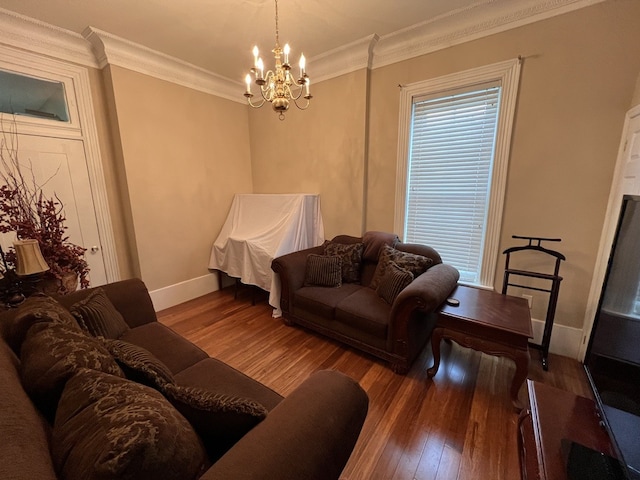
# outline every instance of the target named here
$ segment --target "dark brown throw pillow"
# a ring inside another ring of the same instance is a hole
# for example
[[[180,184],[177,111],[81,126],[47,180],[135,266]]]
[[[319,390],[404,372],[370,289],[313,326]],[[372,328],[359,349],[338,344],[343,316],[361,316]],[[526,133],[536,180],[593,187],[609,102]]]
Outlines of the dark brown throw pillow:
[[[61,394],[67,381],[81,368],[88,368],[123,377],[124,375],[111,355],[101,344],[97,339],[88,336],[78,328],[72,328],[65,324],[55,322],[34,324],[29,330],[22,345],[20,357],[20,373],[24,389],[48,419],[52,420]]]
[[[375,292],[388,304],[393,304],[398,294],[412,282],[414,278],[412,273],[399,267],[395,262],[390,262],[385,274],[381,280]]]
[[[384,276],[391,262],[396,263],[399,267],[412,273],[415,278],[425,272],[433,263],[432,259],[424,256],[401,251],[385,245],[381,250],[377,266],[370,284],[370,288],[376,289]]]
[[[266,417],[268,411],[259,403],[249,399],[211,392],[200,388],[182,386],[174,384],[165,384],[163,392],[172,405],[192,424],[204,443],[210,458],[214,462],[230,448],[251,429]]]
[[[331,242],[326,244],[324,254],[328,256],[340,256],[342,260],[342,281],[346,283],[357,283],[360,279],[360,269],[364,247],[364,243],[344,244]]]
[[[340,287],[342,283],[342,260],[340,256],[326,256],[313,254],[309,254],[307,258],[305,274],[304,286]]]
[[[174,379],[172,373],[166,365],[150,352],[142,347],[121,340],[103,339],[102,342],[114,358],[128,379],[149,386],[158,390],[166,383],[174,383]]]
[[[130,328],[129,327],[122,316],[109,299],[103,289],[97,288],[84,299],[71,306],[70,310],[73,315],[81,326],[92,335],[96,337],[100,336],[106,338],[117,339]]]
[[[96,371],[81,369],[67,384],[61,397],[53,428],[52,439],[52,456],[58,475],[67,480],[106,480],[117,479],[154,480],[195,479],[202,474],[208,463],[203,445],[192,426],[160,393],[144,385]]]

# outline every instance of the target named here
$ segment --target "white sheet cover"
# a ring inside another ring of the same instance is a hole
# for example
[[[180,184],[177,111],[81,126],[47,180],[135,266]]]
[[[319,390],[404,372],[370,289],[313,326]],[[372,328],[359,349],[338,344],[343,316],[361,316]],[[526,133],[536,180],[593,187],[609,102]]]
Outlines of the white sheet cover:
[[[280,279],[270,268],[273,258],[289,253],[322,244],[324,240],[324,232],[319,195],[311,194],[236,194],[229,213],[220,233],[213,245],[208,268],[223,271],[232,277],[239,278],[243,283],[257,286],[270,292],[269,304],[274,307],[273,317],[281,317],[280,302]]]

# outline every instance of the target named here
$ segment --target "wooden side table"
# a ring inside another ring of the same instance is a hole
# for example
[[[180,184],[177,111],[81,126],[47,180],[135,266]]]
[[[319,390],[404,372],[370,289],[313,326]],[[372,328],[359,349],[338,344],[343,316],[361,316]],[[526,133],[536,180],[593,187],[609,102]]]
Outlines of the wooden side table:
[[[459,306],[444,305],[439,312],[437,322],[431,340],[434,359],[434,365],[426,371],[430,378],[436,375],[440,362],[440,343],[443,338],[453,340],[462,346],[481,351],[487,354],[508,357],[516,363],[516,369],[510,389],[511,401],[516,409],[520,410],[522,406],[518,399],[518,393],[527,376],[530,359],[528,341],[532,336],[531,318],[528,303],[524,298],[503,295],[492,291],[459,285],[449,297],[459,301]]]

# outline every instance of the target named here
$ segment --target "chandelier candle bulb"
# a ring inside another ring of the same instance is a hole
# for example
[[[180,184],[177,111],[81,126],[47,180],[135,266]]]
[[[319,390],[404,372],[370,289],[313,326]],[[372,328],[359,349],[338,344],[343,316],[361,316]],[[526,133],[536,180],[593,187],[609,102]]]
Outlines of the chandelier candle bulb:
[[[289,57],[290,49],[289,44],[285,44],[284,49],[284,63],[287,64],[289,63]]]
[[[254,65],[257,69],[258,66],[259,50],[257,46],[254,46],[252,52],[254,56]]]
[[[307,97],[309,96],[310,80],[311,79],[307,78],[305,80],[305,94]]]
[[[258,73],[257,71],[258,78],[263,79],[264,77],[264,64],[261,58],[258,58],[257,65]]]
[[[247,74],[245,78],[246,86],[246,94],[251,95],[251,78],[250,74]]]
[[[300,70],[300,77],[303,78],[305,74],[305,70],[306,60],[303,54],[301,54],[299,62]]]

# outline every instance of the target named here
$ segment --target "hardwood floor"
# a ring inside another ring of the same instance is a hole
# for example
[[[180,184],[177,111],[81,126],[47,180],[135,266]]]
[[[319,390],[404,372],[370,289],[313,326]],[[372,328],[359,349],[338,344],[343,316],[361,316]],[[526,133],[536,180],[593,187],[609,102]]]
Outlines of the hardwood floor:
[[[254,306],[247,289],[242,289],[236,301],[232,289],[225,289],[158,313],[160,321],[198,345],[210,354],[286,396],[310,374],[318,369],[336,369],[358,380],[370,397],[369,412],[358,442],[342,476],[345,480],[374,479],[421,480],[478,479],[511,480],[520,478],[516,438],[517,413],[513,410],[508,392],[515,365],[510,360],[489,356],[452,344],[443,344],[440,370],[432,380],[427,378],[426,371],[432,362],[431,347],[427,346],[406,376],[394,374],[385,363],[299,327],[289,327],[271,316],[272,309],[261,296]],[[551,354],[548,373],[541,369],[537,351],[533,351],[529,378],[586,396],[590,395],[586,378],[579,362]],[[520,390],[520,399],[526,404],[525,387]]]

